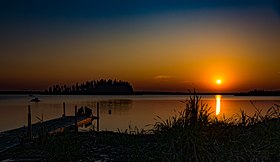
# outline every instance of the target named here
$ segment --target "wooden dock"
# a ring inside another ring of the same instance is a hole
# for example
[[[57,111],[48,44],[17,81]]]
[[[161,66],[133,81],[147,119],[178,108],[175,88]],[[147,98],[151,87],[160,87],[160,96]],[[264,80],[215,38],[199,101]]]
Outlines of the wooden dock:
[[[54,119],[42,122],[34,123],[36,124],[31,124],[31,120],[30,105],[28,108],[28,126],[21,127],[16,129],[8,130],[9,131],[0,132],[0,153],[2,153],[9,149],[18,145],[22,142],[27,140],[32,141],[32,139],[37,138],[41,135],[44,134],[53,135],[66,131],[78,131],[78,127],[80,127],[84,125],[91,124],[93,120],[97,120],[97,131],[99,131],[99,104],[97,104],[97,116],[89,116],[91,117],[83,116],[77,116],[77,105],[75,108],[75,116],[65,116],[65,104],[63,104],[63,109],[64,113],[61,117]]]

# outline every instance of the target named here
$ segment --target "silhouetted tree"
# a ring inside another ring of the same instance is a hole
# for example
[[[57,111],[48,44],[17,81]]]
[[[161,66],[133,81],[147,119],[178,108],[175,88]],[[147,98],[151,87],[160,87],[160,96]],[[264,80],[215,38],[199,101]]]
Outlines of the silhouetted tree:
[[[129,82],[121,81],[122,80],[117,81],[116,78],[114,81],[110,79],[109,80],[101,79],[99,80],[88,81],[78,84],[80,83],[77,83],[74,85],[68,87],[67,85],[60,86],[58,85],[54,85],[47,90],[45,90],[46,93],[51,94],[129,94],[133,92],[133,89]]]

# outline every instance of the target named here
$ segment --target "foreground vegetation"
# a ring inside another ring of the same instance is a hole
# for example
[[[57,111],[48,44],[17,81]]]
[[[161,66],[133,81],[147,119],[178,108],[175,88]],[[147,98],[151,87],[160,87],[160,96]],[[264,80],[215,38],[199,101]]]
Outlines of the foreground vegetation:
[[[209,112],[210,108],[206,104],[202,103],[199,96],[194,95],[185,101],[186,108],[176,116],[171,117],[166,120],[162,120],[159,116],[152,130],[147,131],[130,128],[123,132],[116,133],[114,132],[91,132],[81,133],[68,132],[53,136],[42,135],[31,144],[25,143],[9,151],[2,155],[0,160],[11,158],[22,158],[52,161],[95,161],[99,160],[112,161],[280,161],[280,105],[275,105],[268,110],[266,115],[262,115],[260,110],[256,108],[256,112],[254,116],[249,116],[242,110],[238,118],[218,119]]]

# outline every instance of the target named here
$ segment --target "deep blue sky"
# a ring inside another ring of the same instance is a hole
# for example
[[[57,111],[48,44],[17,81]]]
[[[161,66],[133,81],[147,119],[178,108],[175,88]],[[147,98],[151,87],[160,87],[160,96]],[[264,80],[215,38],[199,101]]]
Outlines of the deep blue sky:
[[[57,0],[9,0],[2,0],[0,3],[0,13],[1,19],[7,22],[24,21],[28,20],[31,21],[49,21],[64,20],[68,21],[75,20],[81,21],[79,20],[89,21],[97,19],[110,18],[114,18],[124,16],[151,14],[161,12],[168,12],[184,10],[189,10],[203,8],[212,8],[231,7],[240,8],[248,6],[272,6],[279,10],[279,1],[277,0],[204,0],[131,0],[87,0],[89,1],[81,0],[82,1],[70,0],[61,1]]]

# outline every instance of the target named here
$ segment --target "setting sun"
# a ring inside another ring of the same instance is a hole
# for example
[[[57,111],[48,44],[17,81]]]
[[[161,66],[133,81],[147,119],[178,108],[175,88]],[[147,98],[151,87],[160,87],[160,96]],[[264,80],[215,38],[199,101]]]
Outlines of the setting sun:
[[[219,78],[217,81],[216,79],[216,84],[220,85],[222,82]]]

